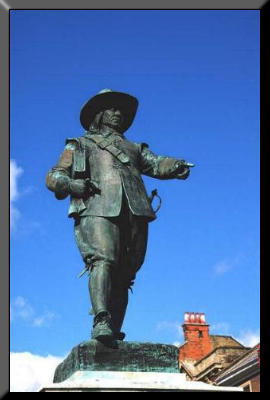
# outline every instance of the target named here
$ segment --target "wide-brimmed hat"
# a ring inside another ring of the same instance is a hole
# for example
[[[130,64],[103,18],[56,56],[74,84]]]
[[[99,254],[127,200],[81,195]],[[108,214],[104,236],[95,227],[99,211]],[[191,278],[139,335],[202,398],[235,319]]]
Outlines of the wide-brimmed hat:
[[[130,127],[135,117],[138,105],[138,100],[134,97],[128,94],[120,92],[113,91],[110,89],[104,89],[96,95],[88,100],[86,104],[82,107],[80,115],[80,121],[83,127],[88,130],[91,123],[94,119],[95,115],[101,111],[109,108],[116,107],[120,109],[123,114],[124,119],[122,127],[122,130],[125,131]]]

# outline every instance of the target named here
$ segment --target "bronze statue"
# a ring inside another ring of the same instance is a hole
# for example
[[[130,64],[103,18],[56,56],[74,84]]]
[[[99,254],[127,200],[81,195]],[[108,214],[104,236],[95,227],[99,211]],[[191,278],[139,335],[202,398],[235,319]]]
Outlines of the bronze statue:
[[[92,338],[100,340],[123,340],[125,335],[121,330],[128,302],[128,290],[133,284],[137,272],[143,264],[147,245],[148,223],[157,218],[145,189],[141,174],[160,179],[186,179],[190,172],[189,167],[194,166],[181,159],[156,155],[150,151],[147,144],[131,142],[125,138],[124,132],[131,126],[139,104],[136,98],[127,94],[105,89],[90,99],[81,110],[80,121],[86,131],[83,136],[67,139],[65,148],[56,166],[49,171],[46,178],[47,187],[54,192],[57,199],[63,199],[70,195],[71,199],[69,216],[74,218],[75,239],[85,264],[85,271],[89,271],[89,289],[94,317]]]

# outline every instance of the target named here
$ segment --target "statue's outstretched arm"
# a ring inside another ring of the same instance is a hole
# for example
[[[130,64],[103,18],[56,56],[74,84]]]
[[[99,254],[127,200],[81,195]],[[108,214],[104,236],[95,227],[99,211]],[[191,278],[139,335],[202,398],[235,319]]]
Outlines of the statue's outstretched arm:
[[[159,179],[186,179],[190,174],[189,167],[194,165],[186,163],[184,159],[178,159],[171,157],[157,155],[150,151],[146,143],[142,143],[140,146],[141,150],[141,173],[148,176]]]

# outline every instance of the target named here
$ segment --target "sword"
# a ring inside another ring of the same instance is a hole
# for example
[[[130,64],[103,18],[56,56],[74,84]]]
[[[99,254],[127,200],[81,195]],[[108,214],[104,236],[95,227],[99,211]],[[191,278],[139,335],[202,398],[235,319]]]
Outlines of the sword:
[[[78,276],[78,278],[80,278],[89,270],[89,266],[85,266],[84,268]]]
[[[195,165],[196,164],[186,162],[182,162],[181,165],[188,167],[194,167]]]

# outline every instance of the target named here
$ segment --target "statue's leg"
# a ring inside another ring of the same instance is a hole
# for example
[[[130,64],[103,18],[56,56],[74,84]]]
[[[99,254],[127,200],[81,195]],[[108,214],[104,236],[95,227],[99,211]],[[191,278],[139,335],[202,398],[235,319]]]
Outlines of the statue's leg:
[[[128,287],[121,284],[121,276],[115,275],[113,282],[113,287],[112,300],[110,310],[112,318],[112,325],[115,339],[120,340],[124,340],[125,334],[121,330],[122,325],[124,320],[128,303]],[[120,280],[120,285],[119,283]]]
[[[119,219],[120,241],[120,257],[118,265],[113,271],[112,286],[112,292],[113,290],[111,311],[113,327],[116,339],[123,340],[125,335],[121,330],[125,315],[128,303],[128,292],[132,285],[136,275],[136,273],[143,263],[146,251],[148,232],[148,223],[145,218],[133,216],[129,208],[125,199],[124,199],[120,217]]]
[[[81,218],[79,222],[75,225],[75,238],[81,253],[84,260],[90,268],[89,287],[90,297],[94,314],[94,322],[92,334],[92,338],[101,339],[106,337],[113,338],[113,331],[111,321],[112,285],[112,280],[113,270],[117,267],[119,256],[119,229],[116,222],[112,219],[100,217],[87,216]]]
[[[125,196],[123,194],[121,213],[117,219],[117,223],[119,230],[119,257],[117,265],[113,271],[112,280],[112,293],[110,309],[111,314],[112,318],[112,323],[114,334],[115,339],[120,340],[124,340],[125,334],[121,330],[122,325],[124,320],[128,303],[128,288],[126,276],[127,256],[127,249],[130,238],[129,210],[126,200]]]
[[[130,215],[131,221],[130,223],[132,227],[131,231],[131,235],[130,244],[128,248],[127,254],[128,270],[128,285],[132,286],[134,279],[135,281],[136,274],[141,267],[143,265],[147,248],[148,236],[148,222],[147,218]]]
[[[111,297],[111,265],[103,261],[96,261],[91,268],[91,272],[89,278],[89,285],[88,283],[90,297],[94,314],[97,315],[100,313],[109,313],[109,304]]]
[[[113,339],[113,330],[111,320],[110,306],[111,296],[111,265],[103,261],[95,261],[91,267],[91,270],[89,278],[89,292],[93,310],[95,315],[92,333],[92,338],[95,339],[103,339],[101,338]]]

